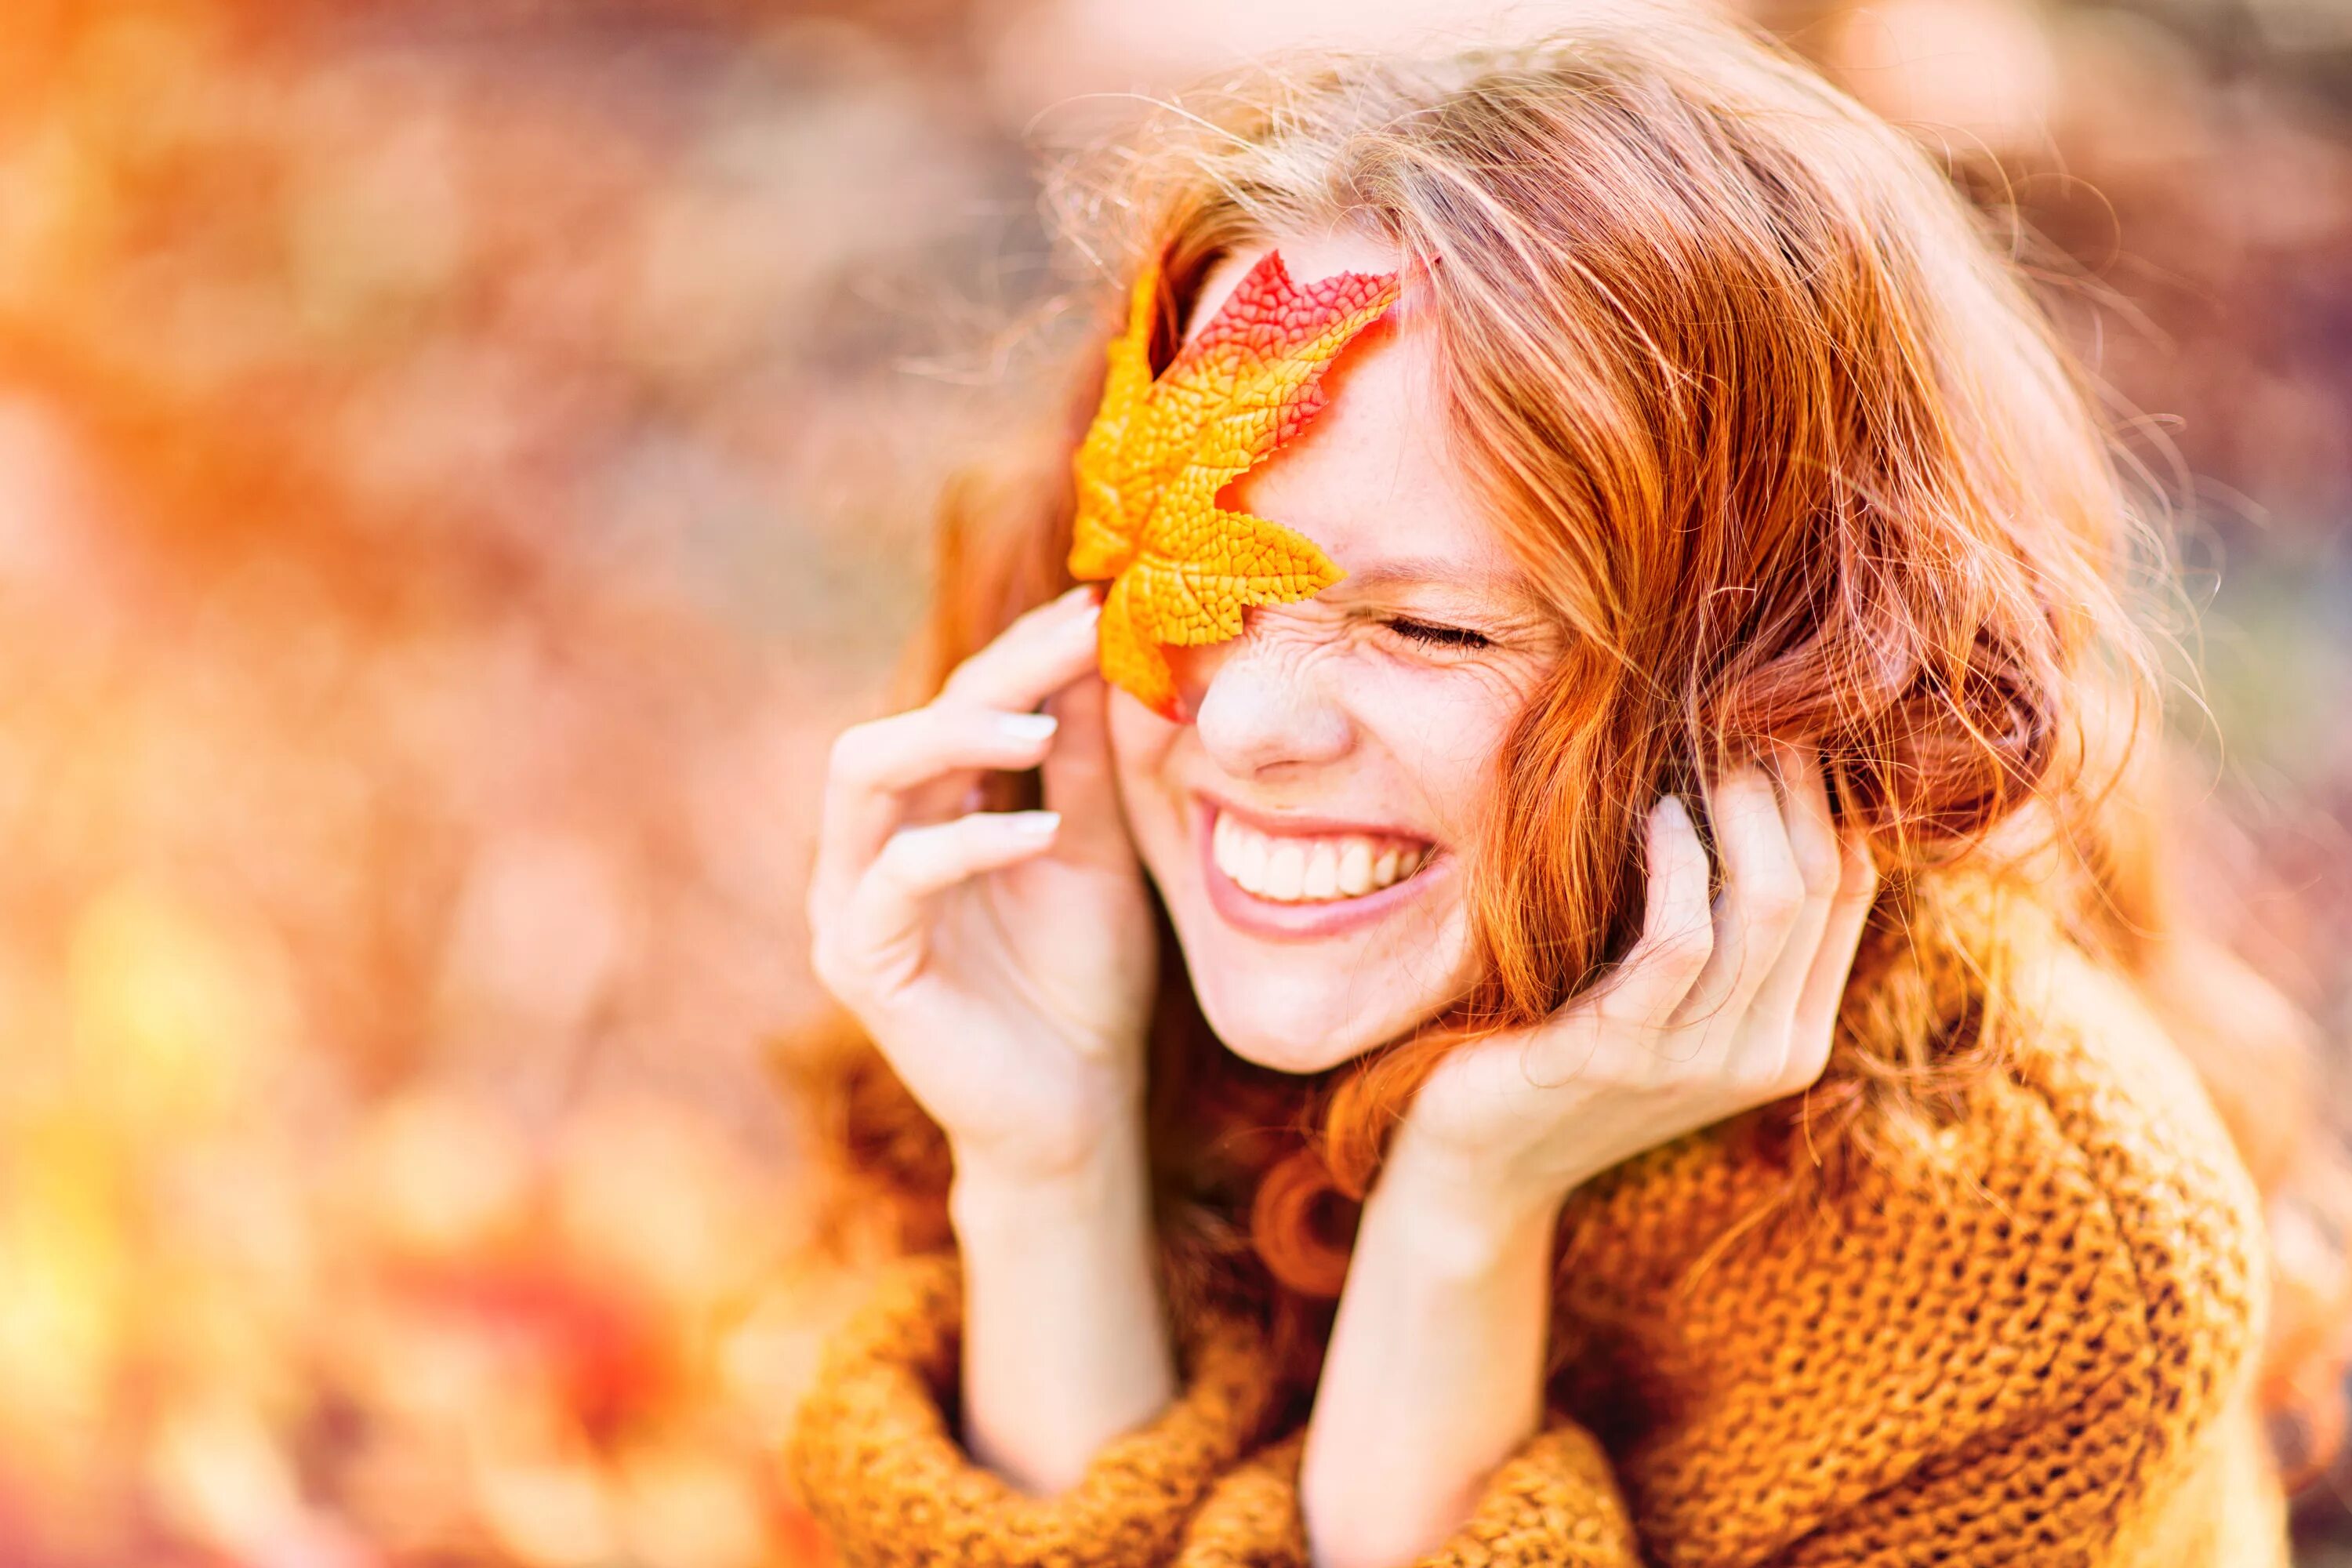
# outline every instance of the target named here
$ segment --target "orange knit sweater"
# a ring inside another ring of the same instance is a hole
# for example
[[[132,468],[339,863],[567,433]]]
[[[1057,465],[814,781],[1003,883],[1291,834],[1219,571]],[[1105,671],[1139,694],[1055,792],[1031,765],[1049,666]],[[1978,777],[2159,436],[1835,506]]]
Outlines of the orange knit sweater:
[[[1571,1195],[1563,1215],[1555,1326],[1570,1353],[1540,1429],[1488,1478],[1472,1515],[1417,1566],[1890,1564],[2276,1568],[2286,1563],[2284,1503],[2252,1405],[2252,1377],[2267,1310],[2262,1214],[2252,1184],[2196,1079],[2124,985],[2071,952],[2059,955],[2021,1014],[2010,1061],[1973,1089],[1931,1149],[1861,1166],[1793,1224],[1737,1225],[1775,1181],[1719,1123],[1625,1163]],[[1025,1497],[972,1460],[954,1429],[961,1301],[958,1257],[950,1250],[899,1259],[831,1342],[787,1442],[786,1472],[850,1566],[950,1563],[1270,1568],[1308,1562],[1296,1487],[1303,1429],[1266,1431],[1275,1403],[1264,1334],[1246,1319],[1199,1309],[1177,1321],[1181,1393],[1157,1418],[1105,1447],[1078,1484],[1055,1498]]]

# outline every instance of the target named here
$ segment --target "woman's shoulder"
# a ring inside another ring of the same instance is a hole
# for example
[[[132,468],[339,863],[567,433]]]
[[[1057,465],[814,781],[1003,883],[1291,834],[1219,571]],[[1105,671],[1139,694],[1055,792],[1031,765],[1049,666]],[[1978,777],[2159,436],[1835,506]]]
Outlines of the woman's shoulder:
[[[2039,1141],[2081,1175],[2097,1232],[2115,1249],[2135,1284],[2148,1384],[2168,1405],[2177,1399],[2189,1417],[2214,1408],[2263,1333],[2267,1317],[2267,1242],[2261,1194],[2199,1076],[2126,977],[2069,944],[2052,944],[2018,988],[2010,1053],[1997,1089],[2020,1098]],[[2042,1202],[2032,1184],[2002,1183],[2033,1219],[2032,1237],[2060,1243],[2083,1219],[2071,1203]]]
[[[1963,1112],[1946,1124],[1812,1172],[1801,1131],[1782,1157],[1731,1123],[1652,1152],[1572,1197],[1564,1221],[1555,1317],[1559,1401],[1602,1432],[1655,1529],[1704,1531],[1726,1464],[1755,1485],[1790,1528],[1915,1476],[1926,1459],[2029,1440],[2065,1451],[2086,1496],[2144,1488],[2242,1392],[2266,1313],[2260,1203],[2195,1075],[2124,984],[2084,960],[2054,957],[2019,995],[2007,1065],[1965,1094]]]
[[[1999,1086],[2028,1098],[2042,1137],[2069,1163],[2078,1163],[2142,1286],[2152,1333],[2166,1340],[2184,1333],[2232,1342],[2255,1337],[2267,1304],[2262,1297],[2265,1245],[2262,1199],[2232,1138],[2194,1069],[2126,977],[2069,944],[2053,944],[2018,984],[2010,1049]]]

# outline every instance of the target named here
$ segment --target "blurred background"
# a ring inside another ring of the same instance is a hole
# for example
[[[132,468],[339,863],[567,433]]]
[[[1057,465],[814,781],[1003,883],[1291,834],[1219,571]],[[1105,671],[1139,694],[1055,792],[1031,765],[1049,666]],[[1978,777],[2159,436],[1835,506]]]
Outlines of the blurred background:
[[[929,495],[1024,376],[1082,326],[1037,217],[1036,159],[1241,51],[1307,42],[1411,41],[1475,13],[1429,0],[773,0],[5,2],[0,20],[0,1568],[182,1564],[745,1568],[825,1560],[771,1457],[820,1337],[860,1284],[796,1264],[807,1190],[775,1060],[816,1006],[797,908],[825,740],[875,706],[922,600]],[[2241,821],[2247,951],[2340,1042],[2352,1013],[2352,0],[1777,0],[1759,14],[2074,260],[2069,327],[2144,420],[2142,453],[2177,489],[2210,717],[2189,716]],[[2298,1500],[2306,1563],[2352,1562],[2348,1469]],[[1528,4],[1499,25],[1538,27],[1571,7]]]

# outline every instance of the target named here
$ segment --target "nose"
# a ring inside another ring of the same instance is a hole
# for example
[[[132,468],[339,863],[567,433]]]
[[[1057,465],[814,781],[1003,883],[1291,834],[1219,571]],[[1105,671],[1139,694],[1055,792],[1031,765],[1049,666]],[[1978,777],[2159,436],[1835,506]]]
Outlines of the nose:
[[[1283,636],[1261,621],[1265,611],[1251,608],[1242,636],[1223,643],[1169,652],[1179,657],[1175,671],[1204,750],[1230,777],[1261,776],[1283,769],[1328,763],[1346,754],[1354,742],[1353,724],[1333,691],[1327,665],[1310,641]]]

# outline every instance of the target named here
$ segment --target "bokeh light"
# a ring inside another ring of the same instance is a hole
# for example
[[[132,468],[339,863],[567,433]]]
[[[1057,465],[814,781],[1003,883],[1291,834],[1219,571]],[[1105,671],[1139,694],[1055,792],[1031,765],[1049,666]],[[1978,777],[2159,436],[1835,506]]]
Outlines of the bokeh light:
[[[818,1344],[861,1282],[806,1259],[808,1171],[776,1059],[818,1007],[798,910],[825,740],[873,707],[923,601],[929,500],[958,454],[987,440],[1024,367],[1069,342],[1033,184],[1035,156],[1248,47],[1540,26],[1574,8],[1272,0],[1150,8],[1108,0],[525,4],[14,0],[0,11],[0,1564],[740,1568],[827,1561],[773,1454]],[[2352,14],[2335,0],[1774,0],[1756,12],[1950,158],[1958,178],[2066,258],[2067,320],[2180,490],[2220,781],[2245,826],[2234,936],[2341,1041],[2352,992]],[[2344,1513],[2321,1487],[2302,1506],[2314,1563]]]

